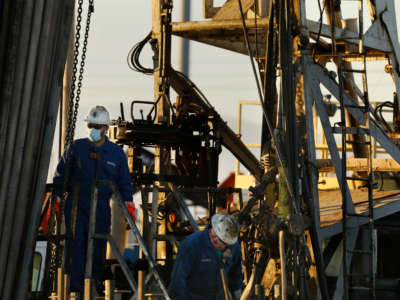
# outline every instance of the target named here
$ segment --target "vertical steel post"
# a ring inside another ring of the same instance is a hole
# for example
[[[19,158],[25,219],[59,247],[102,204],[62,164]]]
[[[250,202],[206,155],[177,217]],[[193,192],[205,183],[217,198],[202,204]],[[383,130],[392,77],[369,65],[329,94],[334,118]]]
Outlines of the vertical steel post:
[[[157,244],[158,224],[158,199],[159,194],[157,186],[153,186],[152,199],[152,208],[151,229],[151,254],[156,260],[157,254]]]
[[[172,0],[153,0],[152,5],[152,12],[153,16],[152,25],[152,37],[155,42],[153,45],[154,53],[154,100],[157,101],[157,107],[156,122],[159,124],[170,124],[170,106],[169,91],[170,85],[169,80],[171,53],[171,18]],[[158,145],[155,148],[155,153],[154,168],[155,174],[161,175],[169,173],[171,163],[170,154],[170,148]],[[159,259],[166,260],[166,241],[161,241],[157,243],[157,254]],[[163,236],[166,232],[166,220],[163,220],[158,227],[158,234]],[[159,193],[159,202],[165,201],[165,193]],[[156,185],[163,186],[163,182],[157,182]]]
[[[179,70],[184,74],[188,76],[189,74],[189,68],[190,42],[189,40],[184,38],[180,38],[179,43],[179,53],[178,51],[179,59]],[[190,19],[191,1],[189,0],[182,0],[180,1],[181,7],[181,21],[189,21]]]
[[[92,185],[91,198],[90,214],[89,221],[88,240],[87,245],[86,264],[85,271],[85,279],[84,294],[85,300],[92,300],[92,292],[93,282],[92,277],[93,257],[94,245],[96,222],[96,212],[98,196],[98,191],[97,182],[93,181]]]
[[[64,300],[64,285],[63,270],[60,266],[57,270],[57,299],[60,300]]]
[[[105,300],[114,300],[114,290],[115,284],[114,280],[106,280],[105,283]]]

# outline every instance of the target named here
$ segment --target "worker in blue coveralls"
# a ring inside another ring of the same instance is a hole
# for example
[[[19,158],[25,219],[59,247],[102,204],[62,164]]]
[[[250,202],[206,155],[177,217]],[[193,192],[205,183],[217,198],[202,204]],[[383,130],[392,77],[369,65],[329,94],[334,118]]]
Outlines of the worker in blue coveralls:
[[[95,106],[90,110],[86,119],[88,130],[88,138],[78,139],[73,142],[71,160],[69,185],[79,184],[79,194],[75,235],[73,243],[70,287],[71,291],[83,293],[84,287],[84,279],[88,234],[91,198],[91,187],[94,180],[114,181],[128,208],[133,205],[132,198],[133,189],[126,156],[121,147],[109,141],[106,135],[110,121],[109,113],[104,106]],[[105,185],[98,185],[98,198],[96,214],[96,233],[106,234],[110,232],[111,215],[109,201],[112,195],[111,189]],[[92,276],[95,280],[96,288],[102,279],[103,268],[105,260],[106,248],[106,239],[95,239],[94,246]],[[66,167],[68,148],[58,164],[53,180],[54,183],[64,183]],[[69,187],[65,207],[65,217],[67,228],[70,226],[72,205],[72,191]],[[62,190],[58,189],[58,201],[61,201]]]
[[[211,220],[211,225],[205,229],[192,234],[185,239],[180,246],[174,266],[169,287],[169,293],[172,299],[177,300],[182,300],[186,299],[195,300],[221,300],[225,299],[222,281],[221,269],[223,268],[229,291],[231,295],[231,299],[239,300],[241,296],[241,291],[243,279],[241,260],[241,252],[239,244],[237,241],[240,227],[235,217],[231,215],[227,215],[215,214]]]

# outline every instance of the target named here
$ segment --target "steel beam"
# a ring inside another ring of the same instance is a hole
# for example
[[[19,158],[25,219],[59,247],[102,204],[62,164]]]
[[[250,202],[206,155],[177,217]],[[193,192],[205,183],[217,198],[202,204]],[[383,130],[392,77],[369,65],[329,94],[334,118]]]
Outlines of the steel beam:
[[[388,39],[380,39],[369,36],[364,36],[363,41],[364,47],[374,49],[384,52],[388,53],[392,51],[392,48]],[[337,28],[339,27],[334,27],[335,39],[342,39],[349,43],[358,45],[359,41],[358,33],[349,30],[343,29]],[[306,20],[306,28],[311,32],[318,35],[319,29],[319,22],[314,21],[310,20]],[[322,24],[321,29],[321,36],[329,38],[331,37],[331,25]]]
[[[372,118],[369,118],[370,124],[369,123],[370,133],[389,154],[400,164],[400,150],[380,127],[375,122]],[[323,69],[318,65],[310,61],[309,66],[314,79],[321,83],[328,89],[330,93],[338,99],[339,97],[339,87],[337,83],[331,78],[329,76],[324,69]],[[348,110],[353,117],[361,124],[365,123],[365,119],[364,114],[361,110],[353,107],[349,107]],[[343,92],[343,100],[345,105],[359,105],[347,94]]]
[[[172,33],[177,34],[181,32],[198,31],[221,30],[226,29],[230,30],[235,29],[242,29],[242,23],[239,18],[238,20],[229,20],[207,21],[201,21],[179,22],[172,22]],[[257,20],[257,27],[254,21],[250,19],[246,20],[246,27],[250,29],[250,28],[263,28],[267,27],[269,22],[267,18],[261,18]],[[243,34],[241,30],[239,34]]]
[[[317,110],[320,116],[320,120],[326,137],[329,150],[332,159],[340,189],[346,193],[347,204],[349,209],[349,213],[353,213],[355,212],[353,203],[349,188],[346,180],[342,180],[342,171],[341,160],[334,137],[332,131],[332,127],[329,120],[325,105],[322,99],[322,95],[317,81],[316,80],[312,86],[312,90],[314,97]]]
[[[310,179],[310,189],[312,200],[312,207],[310,207],[311,213],[312,213],[313,227],[310,233],[312,240],[312,245],[314,250],[317,270],[318,274],[319,284],[321,290],[321,294],[324,300],[329,299],[328,290],[325,273],[325,264],[322,252],[322,240],[320,234],[320,213],[318,189],[318,173],[314,166],[316,159],[314,133],[312,87],[313,83],[308,72],[307,65],[304,60],[305,56],[303,56],[301,62],[303,71],[304,95],[306,119],[307,147],[307,156],[309,164],[308,166],[308,172]]]
[[[343,253],[343,255],[347,255],[348,268],[351,266],[352,254],[351,252],[355,247],[359,231],[359,227],[355,227],[354,229],[349,229],[348,235],[347,239],[348,251],[347,253]],[[343,299],[344,291],[344,271],[343,260],[342,260],[339,274],[337,279],[335,292],[332,298],[332,300],[341,300]],[[347,272],[345,273],[350,273],[348,269]]]

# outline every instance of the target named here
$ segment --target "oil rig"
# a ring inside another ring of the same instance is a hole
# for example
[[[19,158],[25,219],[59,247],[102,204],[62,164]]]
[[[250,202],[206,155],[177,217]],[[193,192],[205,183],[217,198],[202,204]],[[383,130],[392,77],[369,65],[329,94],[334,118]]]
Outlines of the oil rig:
[[[320,299],[324,300],[400,299],[400,266],[397,261],[397,240],[400,236],[400,67],[400,52],[394,0],[228,0],[218,7],[213,0],[203,0],[203,20],[172,22],[172,12],[176,8],[172,0],[152,0],[152,27],[150,33],[129,51],[128,63],[133,70],[154,78],[153,100],[120,104],[120,116],[112,122],[108,134],[110,140],[126,149],[132,182],[140,195],[140,224],[135,223],[112,182],[95,181],[95,186],[106,185],[112,188],[116,219],[123,220],[137,240],[138,260],[130,263],[123,256],[127,238],[116,231],[102,237],[89,230],[88,253],[92,253],[94,238],[106,239],[113,254],[107,261],[109,271],[104,282],[104,299],[171,299],[167,289],[173,264],[179,245],[185,237],[207,225],[211,216],[222,211],[236,216],[241,224],[240,241],[244,279],[241,299]],[[93,281],[90,268],[86,267],[84,296],[69,292],[70,260],[64,255],[65,241],[73,238],[73,230],[66,226],[55,200],[55,186],[46,182],[58,115],[62,116],[61,148],[67,148],[73,141],[84,71],[91,17],[96,1],[70,0],[5,0],[0,2],[0,116],[0,300],[49,299],[95,299],[92,290]],[[174,69],[171,63],[171,40],[173,35],[248,56],[259,96],[256,102],[262,112],[261,157],[255,157],[239,134],[229,127],[206,94],[186,74]],[[234,183],[227,187],[218,184],[218,165],[222,147],[228,149],[251,176],[236,174]],[[391,78],[393,86],[389,99],[370,99],[369,68],[379,61],[382,75]],[[140,60],[142,49],[149,44],[153,52],[153,66],[144,66]],[[205,207],[208,215],[196,221],[187,204]],[[309,15],[318,10],[318,20],[311,20]],[[89,254],[85,263],[91,267],[92,260]],[[343,6],[350,18],[343,18]],[[171,89],[179,96],[172,100]],[[91,204],[96,205],[95,192]]]

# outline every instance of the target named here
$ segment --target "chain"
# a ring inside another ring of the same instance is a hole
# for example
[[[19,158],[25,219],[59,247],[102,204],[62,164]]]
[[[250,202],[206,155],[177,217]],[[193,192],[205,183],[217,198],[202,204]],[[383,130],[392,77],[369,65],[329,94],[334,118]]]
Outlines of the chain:
[[[65,138],[65,149],[69,145],[72,139],[72,133],[71,135],[73,115],[73,110],[75,94],[76,84],[75,85],[76,79],[77,70],[80,42],[79,44],[82,16],[82,10],[83,0],[79,0],[78,4],[76,28],[74,48],[74,58],[73,67],[72,82],[70,90],[70,94],[68,108],[68,117],[67,130]]]
[[[82,50],[82,54],[79,71],[78,82],[77,87],[76,84],[78,68],[78,61],[80,42],[80,35],[82,16],[82,6],[83,0],[79,0],[78,7],[78,12],[76,28],[75,46],[74,53],[74,59],[72,81],[70,97],[69,101],[68,120],[68,124],[66,137],[65,142],[65,146],[67,146],[73,142],[74,134],[75,130],[78,111],[80,98],[85,64],[89,33],[90,26],[91,16],[94,11],[94,6],[93,4],[94,0],[89,0],[89,6],[87,15],[85,32]],[[75,89],[76,91],[76,98],[75,95]],[[73,102],[75,97],[75,103]]]
[[[79,105],[80,98],[82,85],[84,69],[86,57],[87,48],[89,35],[89,30],[90,26],[91,16],[94,11],[94,6],[93,4],[94,0],[89,0],[89,6],[87,15],[85,32],[83,46],[82,51],[82,55],[80,65],[79,75],[78,80],[78,87],[77,89],[75,103],[73,117],[71,128],[71,137],[70,142],[74,141],[73,140],[75,129],[77,116]]]
[[[81,92],[83,77],[86,56],[89,34],[91,16],[94,11],[94,6],[93,4],[94,0],[89,0],[89,4],[86,22],[86,25],[82,50],[82,54],[80,62],[79,75],[77,78],[79,50],[81,34],[82,10],[83,0],[78,0],[76,27],[74,49],[74,56],[72,80],[68,105],[68,119],[67,130],[65,140],[65,149],[67,149],[67,158],[64,183],[64,193],[67,189],[71,168],[72,145],[74,136]],[[54,248],[51,252],[52,257],[50,265],[50,277],[54,277],[56,270],[56,268],[62,266],[63,251],[63,247],[60,243],[56,243]],[[65,193],[60,205],[60,216],[64,216]],[[57,235],[61,234],[60,230],[57,230]],[[76,83],[77,79],[78,79],[77,86]],[[75,89],[76,91],[76,97],[75,94]]]

